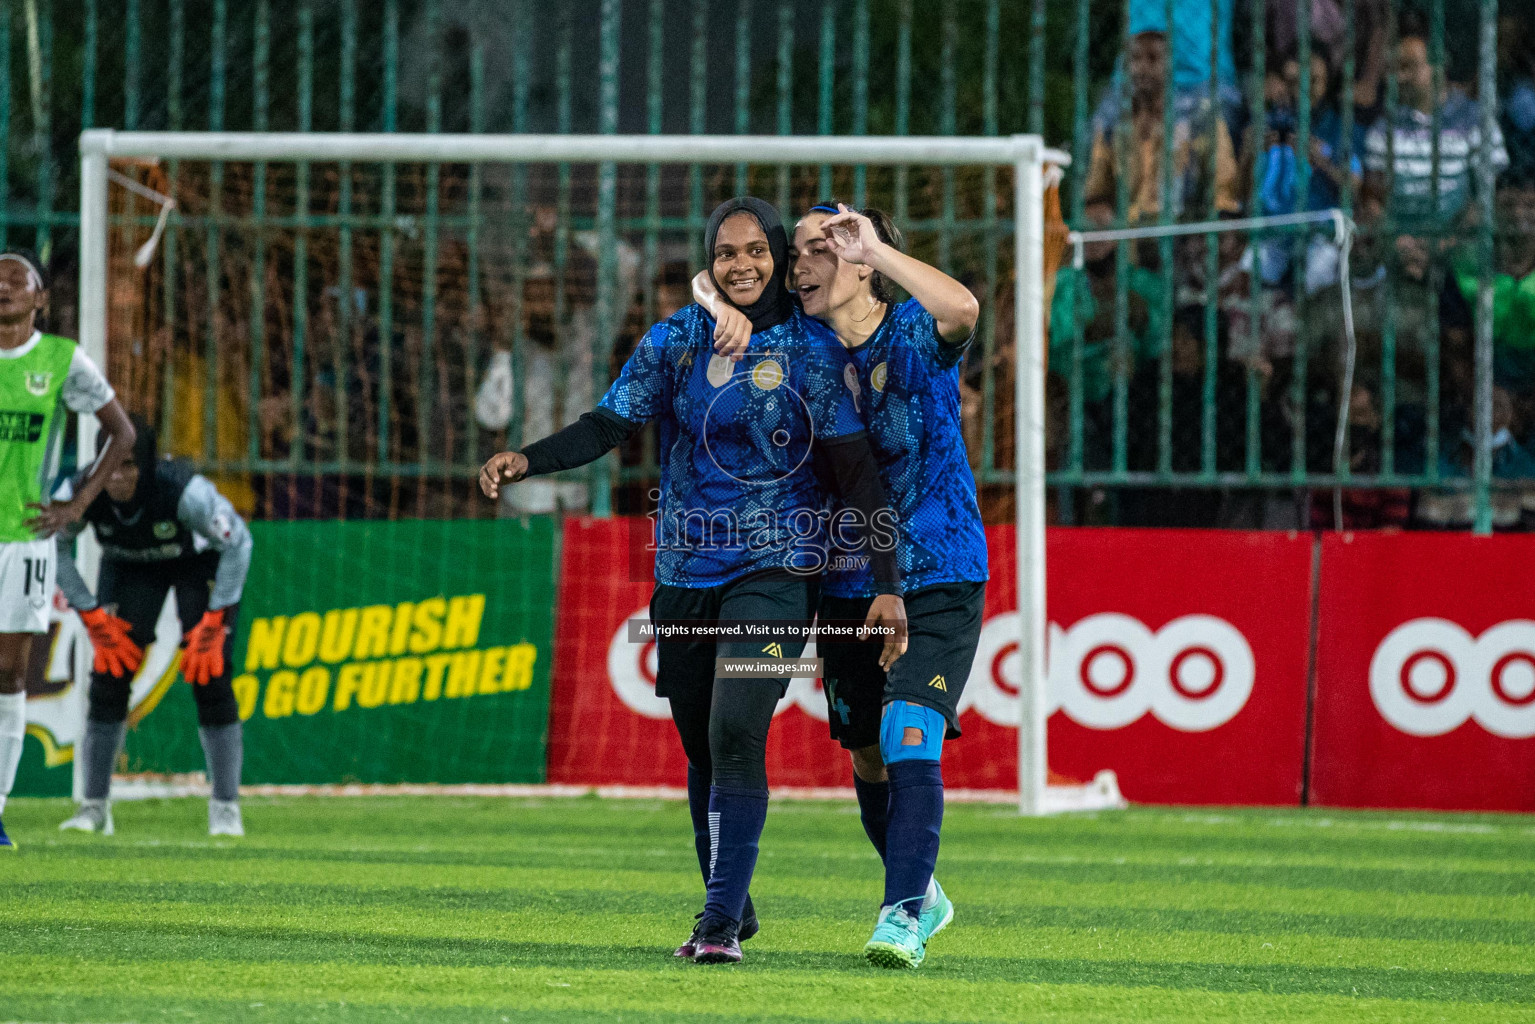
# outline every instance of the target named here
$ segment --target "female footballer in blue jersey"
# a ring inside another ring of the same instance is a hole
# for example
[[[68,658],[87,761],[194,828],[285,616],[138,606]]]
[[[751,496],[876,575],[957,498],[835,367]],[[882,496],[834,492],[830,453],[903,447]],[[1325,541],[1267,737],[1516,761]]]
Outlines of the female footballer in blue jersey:
[[[856,371],[830,331],[798,310],[786,289],[788,239],[776,212],[762,200],[738,197],[716,208],[706,230],[715,308],[740,312],[751,330],[737,360],[712,353],[714,322],[705,308],[693,304],[648,331],[597,408],[557,434],[486,462],[479,483],[492,499],[507,482],[589,464],[653,419],[659,421],[661,488],[653,526],[656,554],[651,619],[659,627],[767,626],[766,631],[721,637],[692,634],[658,641],[657,696],[667,697],[689,763],[688,790],[697,854],[708,892],[692,936],[675,954],[705,963],[740,961],[740,942],[759,928],[747,895],[767,806],[765,744],[774,709],[787,689],[788,671],[780,675],[771,663],[799,657],[815,607],[820,574],[826,563],[825,491],[819,479],[831,479],[841,503],[862,520],[853,533],[867,543],[872,597],[862,622],[891,628],[877,658],[881,666],[893,665],[904,649],[904,612],[892,536],[878,536],[876,525],[889,515],[874,455],[855,402]],[[715,658],[768,662],[769,678],[724,675]]]
[[[901,252],[901,236],[885,213],[828,203],[815,206],[796,225],[789,276],[805,313],[829,323],[857,366],[865,416],[888,493],[900,518],[898,553],[909,619],[909,651],[896,666],[882,668],[869,644],[819,639],[831,735],[850,751],[863,825],[886,867],[885,897],[865,956],[879,966],[912,968],[923,962],[927,940],[952,920],[953,905],[933,879],[944,800],[939,758],[944,739],[958,737],[958,704],[977,648],[988,572],[985,538],[961,428],[958,365],[972,337],[980,309],[973,295],[958,280]],[[818,613],[823,624],[862,618],[875,592],[865,562],[855,554],[834,551],[823,581]],[[716,349],[732,357],[739,349],[744,322],[728,312],[721,317]],[[707,300],[708,282],[698,279],[694,293]],[[897,305],[897,285],[913,297]]]

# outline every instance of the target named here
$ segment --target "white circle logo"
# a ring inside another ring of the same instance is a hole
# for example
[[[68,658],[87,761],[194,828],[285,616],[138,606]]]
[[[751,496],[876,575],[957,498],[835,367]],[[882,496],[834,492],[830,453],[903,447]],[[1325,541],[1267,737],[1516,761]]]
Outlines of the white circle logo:
[[[631,643],[628,638],[628,623],[621,623],[610,641],[607,662],[607,668],[610,685],[623,703],[638,714],[648,718],[669,720],[671,716],[669,701],[654,694],[657,669],[657,649],[654,640],[643,644]],[[650,623],[648,605],[633,613],[629,618]]]
[[[1370,694],[1382,718],[1401,731],[1418,737],[1448,734],[1472,718],[1488,732],[1507,738],[1535,737],[1535,621],[1511,620],[1497,624],[1476,637],[1455,623],[1438,617],[1409,620],[1387,634],[1372,657],[1369,672]]]

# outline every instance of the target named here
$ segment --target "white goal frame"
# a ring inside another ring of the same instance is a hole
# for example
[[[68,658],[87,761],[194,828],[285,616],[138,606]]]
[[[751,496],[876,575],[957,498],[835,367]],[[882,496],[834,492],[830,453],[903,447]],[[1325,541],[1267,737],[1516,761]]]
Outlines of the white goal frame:
[[[984,137],[556,135],[135,132],[104,129],[82,131],[79,141],[81,163],[79,340],[98,365],[106,366],[108,246],[108,169],[112,157],[250,162],[461,163],[559,163],[820,165],[1011,166],[1015,172],[1015,267],[1022,269],[1015,287],[1017,580],[1019,622],[1019,809],[1029,816],[1083,804],[1063,792],[1047,793],[1045,722],[1049,707],[1046,670],[1044,380],[1044,168],[1069,164],[1067,153],[1047,148],[1039,136]],[[91,451],[97,431],[94,417],[82,416],[78,436],[80,451]],[[80,568],[93,579],[100,552],[83,549]]]

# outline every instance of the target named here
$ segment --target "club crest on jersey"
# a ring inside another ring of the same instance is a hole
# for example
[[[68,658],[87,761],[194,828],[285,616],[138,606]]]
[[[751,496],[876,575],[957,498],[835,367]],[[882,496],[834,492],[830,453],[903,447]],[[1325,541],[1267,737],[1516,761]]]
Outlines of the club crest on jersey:
[[[734,364],[728,357],[720,355],[712,355],[706,369],[706,376],[709,383],[716,388],[724,385],[733,376]]]
[[[888,363],[883,361],[873,368],[870,375],[871,385],[874,390],[881,393],[885,390],[888,377]]]
[[[784,382],[785,376],[783,369],[779,362],[773,359],[765,359],[753,369],[751,374],[753,382],[759,389],[766,391],[776,389]]]
[[[51,371],[40,371],[38,372],[28,372],[25,376],[25,387],[30,394],[37,397],[47,396],[53,375]]]
[[[155,523],[152,528],[155,538],[161,540],[167,540],[174,537],[177,531],[177,524],[173,521],[161,521]]]

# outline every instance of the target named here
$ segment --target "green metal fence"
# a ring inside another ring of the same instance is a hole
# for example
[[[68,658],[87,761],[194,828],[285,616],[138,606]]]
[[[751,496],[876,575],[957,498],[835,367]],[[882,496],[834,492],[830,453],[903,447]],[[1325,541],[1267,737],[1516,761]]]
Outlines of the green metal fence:
[[[1174,59],[1165,60],[1154,216],[1139,223],[1212,220],[1224,214],[1213,188],[1176,210],[1182,105],[1201,104],[1228,123],[1248,213],[1262,194],[1269,113],[1271,0],[848,0],[712,3],[705,0],[379,0],[13,0],[0,20],[0,223],[10,244],[35,245],[58,269],[54,323],[71,325],[77,131],[92,126],[184,130],[930,134],[1041,133],[1073,150],[1062,203],[1072,228],[1094,228],[1086,196],[1104,97],[1134,111],[1133,79],[1120,62],[1138,28],[1159,18],[1174,42],[1209,32],[1208,75],[1192,86]],[[127,323],[128,358],[159,357],[125,393],[212,471],[338,479],[368,495],[362,515],[451,508],[485,453],[522,435],[523,392],[506,432],[482,430],[467,410],[493,348],[509,348],[519,389],[527,378],[530,266],[549,263],[555,335],[568,343],[571,312],[589,297],[597,325],[589,369],[600,387],[626,320],[618,249],[598,244],[593,297],[571,294],[582,231],[632,246],[640,320],[656,314],[668,264],[700,265],[696,241],[713,200],[750,188],[786,209],[829,194],[888,205],[920,254],[972,281],[988,306],[965,380],[973,388],[972,445],[983,487],[1010,482],[1009,316],[999,298],[1010,286],[1008,185],[999,175],[928,169],[696,167],[675,177],[656,168],[295,167],[163,167],[180,207],[157,254],[141,322]],[[1223,282],[1238,265],[1217,243],[1117,243],[1108,259],[1062,276],[1072,304],[1100,289],[1097,320],[1058,301],[1052,340],[1051,471],[1063,520],[1136,522],[1171,494],[1274,496],[1337,487],[1471,493],[1477,528],[1489,528],[1499,496],[1519,498],[1518,467],[1495,459],[1493,295],[1502,251],[1492,165],[1478,155],[1476,213],[1452,224],[1407,222],[1396,208],[1394,133],[1388,133],[1386,206],[1361,222],[1355,269],[1386,268],[1361,358],[1369,399],[1339,458],[1331,442],[1343,396],[1332,335],[1300,340],[1269,364],[1252,354],[1278,294],[1254,272]],[[1491,99],[1499,86],[1496,0],[1343,0],[1334,85],[1342,97],[1400,54],[1403,18],[1425,21],[1434,80]],[[1413,342],[1412,395],[1402,395],[1401,266],[1384,251],[1406,231],[1462,244],[1431,262]],[[1457,273],[1473,282],[1471,341],[1441,327],[1441,285]],[[653,473],[653,443],[595,472],[594,508],[607,510],[611,480],[642,481]],[[1295,209],[1309,186],[1313,107],[1298,103],[1293,131]],[[1301,96],[1311,91],[1312,4],[1292,4]],[[1276,239],[1299,267],[1311,242],[1305,230],[1238,236],[1254,252]],[[324,391],[332,408],[323,445],[295,441]],[[1130,115],[1108,129],[1118,168],[1138,157]],[[1284,302],[1298,323],[1332,297],[1292,285]],[[1110,225],[1132,224],[1131,175],[1116,174]],[[1188,523],[1258,521],[1201,498]],[[1430,113],[1433,200],[1439,200],[1443,106]],[[1513,389],[1516,436],[1535,426],[1535,397]],[[147,232],[151,211],[118,208],[118,224]],[[1397,77],[1380,78],[1379,109],[1398,110]],[[1213,141],[1199,155],[1213,181],[1222,155]],[[1341,208],[1357,213],[1354,179],[1344,176]],[[1355,103],[1341,103],[1342,137],[1354,134]],[[1470,464],[1460,458],[1462,428],[1473,434]],[[1245,314],[1249,345],[1232,340]],[[368,388],[362,419],[347,412]],[[287,420],[286,444],[266,424]],[[1220,80],[1227,51],[1237,78]],[[1496,112],[1482,103],[1484,135]]]

